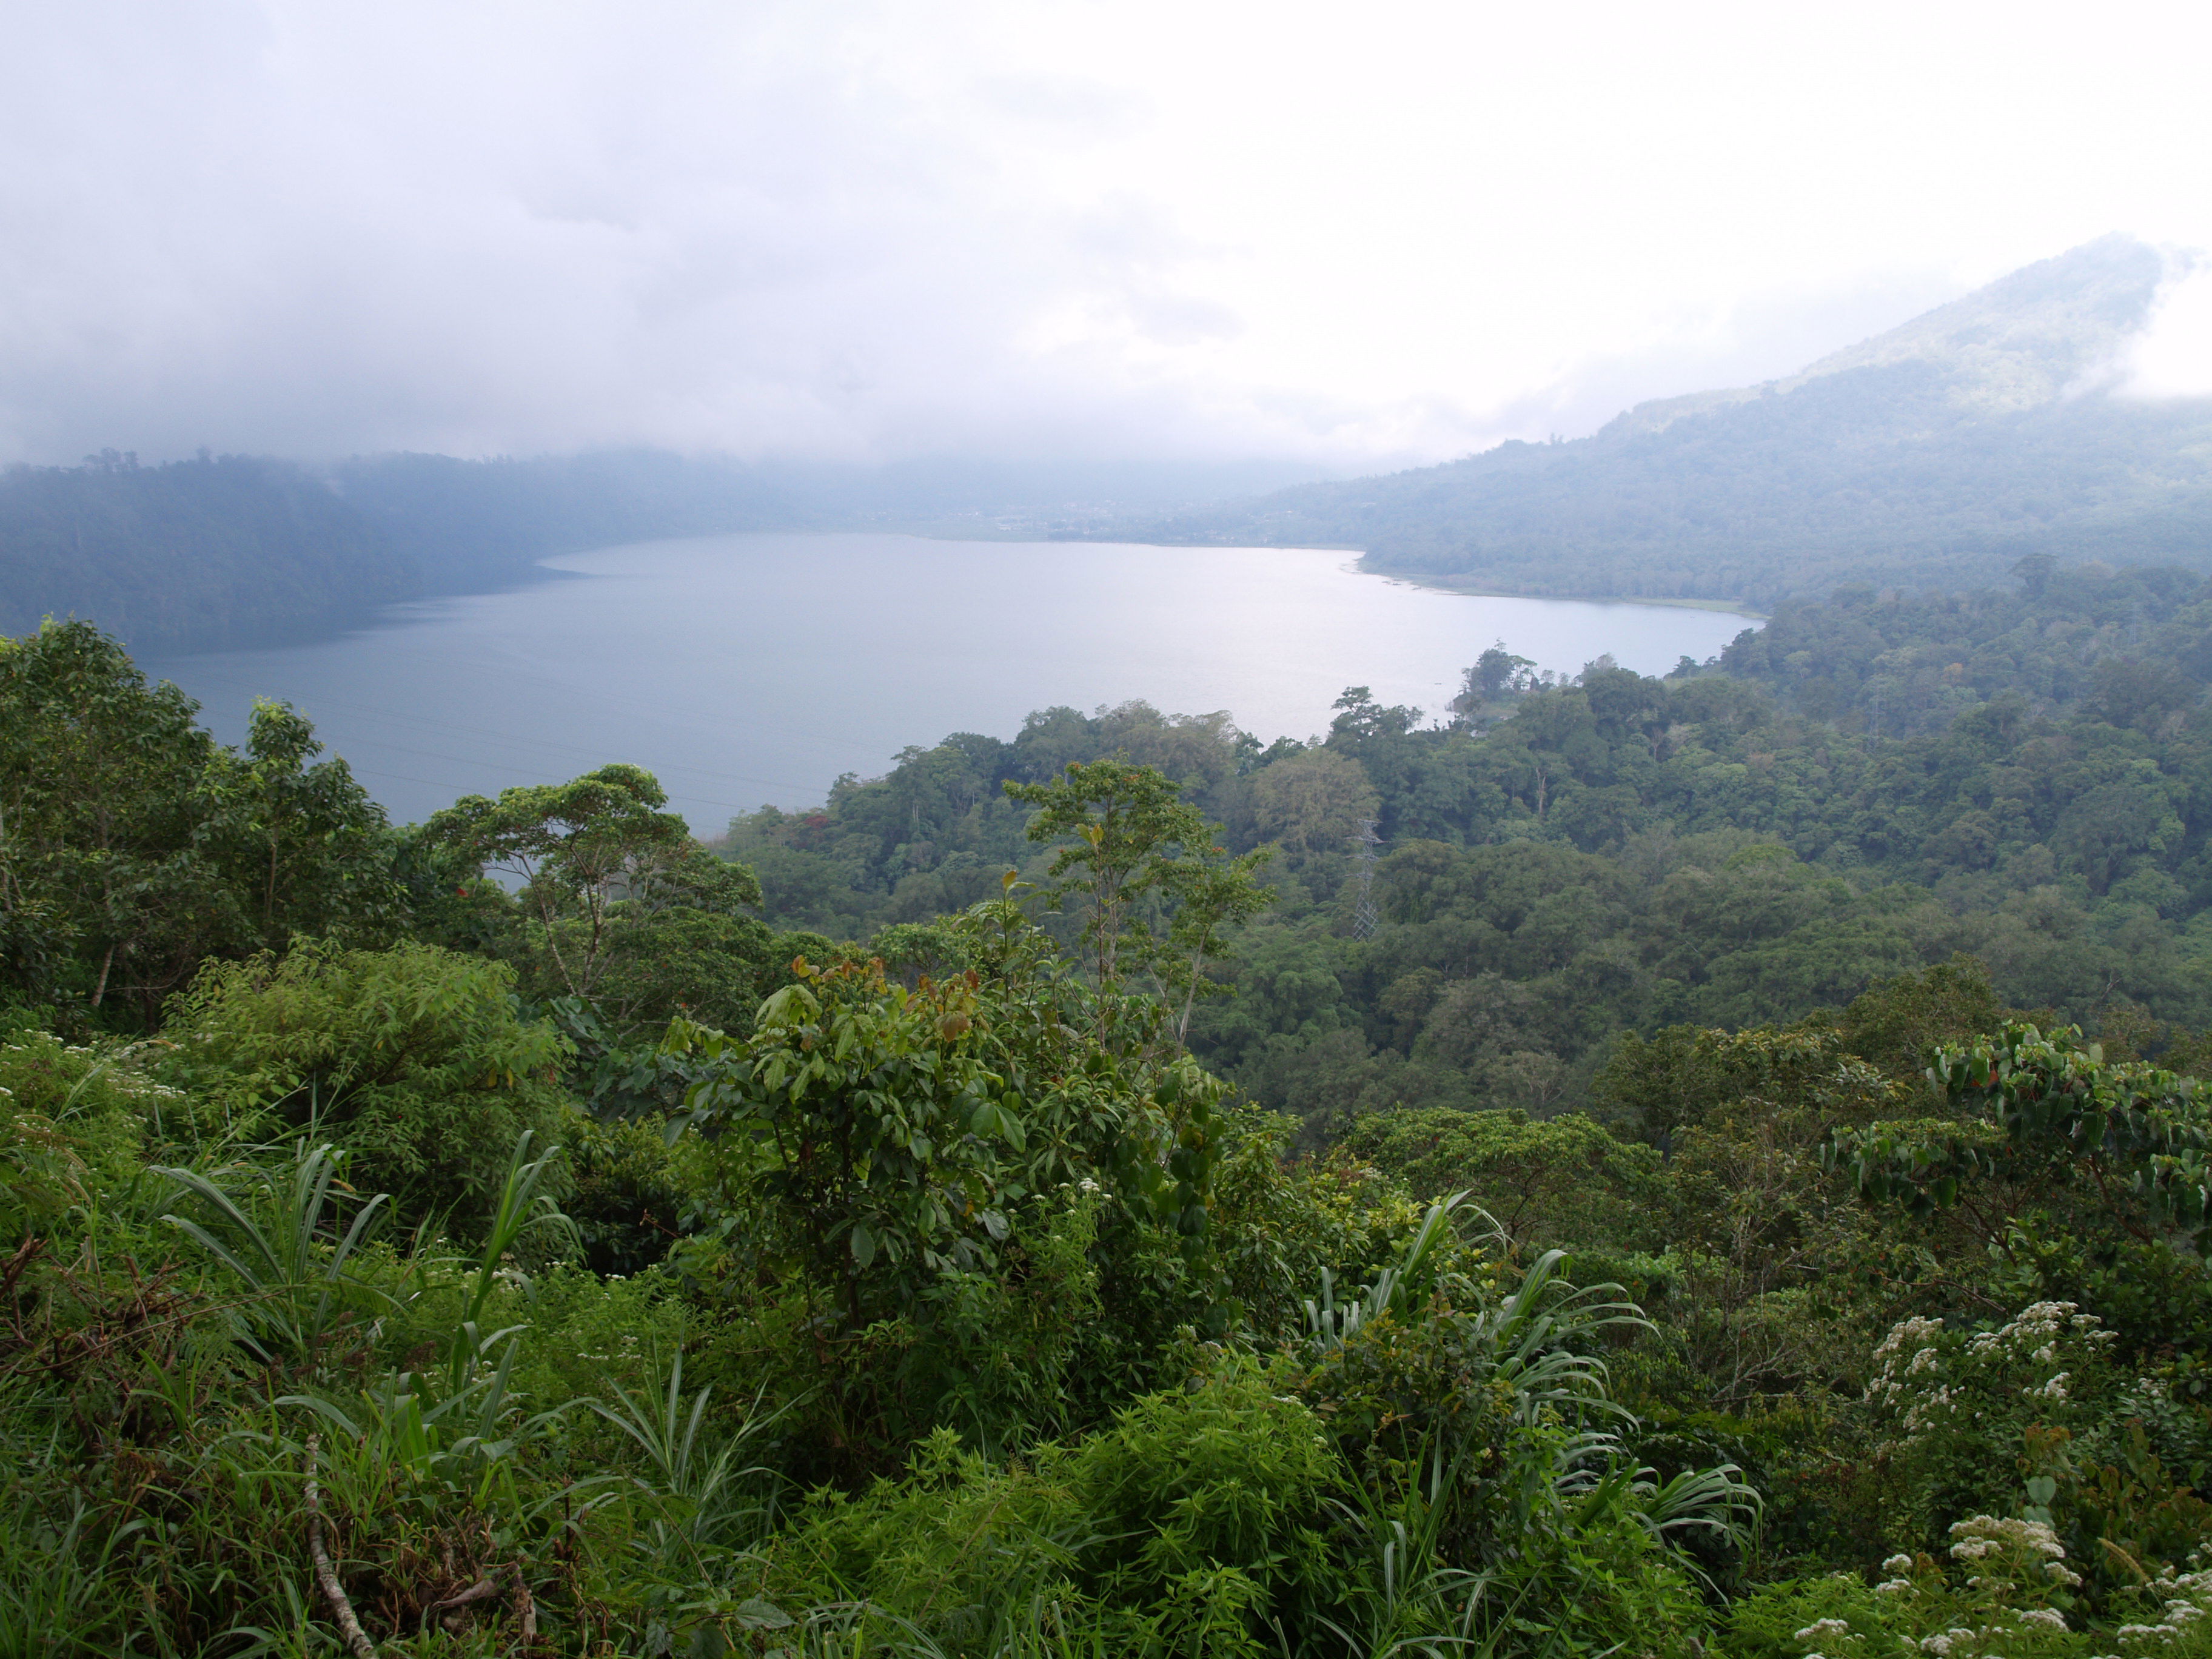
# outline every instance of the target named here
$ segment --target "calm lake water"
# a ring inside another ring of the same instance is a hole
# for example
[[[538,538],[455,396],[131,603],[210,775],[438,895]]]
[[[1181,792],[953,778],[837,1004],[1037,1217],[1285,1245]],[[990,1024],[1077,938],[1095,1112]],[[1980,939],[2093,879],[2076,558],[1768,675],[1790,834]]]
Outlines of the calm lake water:
[[[696,830],[707,834],[765,802],[792,808],[818,802],[838,774],[881,775],[900,750],[963,730],[1011,737],[1031,709],[1146,700],[1169,712],[1229,711],[1262,740],[1325,730],[1333,702],[1348,684],[1368,684],[1382,701],[1441,711],[1458,688],[1461,671],[1496,639],[1546,667],[1571,672],[1603,653],[1645,673],[1713,654],[1747,623],[1739,617],[1686,608],[1459,596],[1358,574],[1344,551],[955,542],[882,534],[705,537],[616,547],[548,561],[563,577],[515,590],[392,606],[373,627],[311,646],[148,659],[143,665],[203,702],[206,723],[226,742],[240,741],[256,695],[292,701],[400,822],[417,820],[463,794],[566,778],[613,760],[653,769]]]

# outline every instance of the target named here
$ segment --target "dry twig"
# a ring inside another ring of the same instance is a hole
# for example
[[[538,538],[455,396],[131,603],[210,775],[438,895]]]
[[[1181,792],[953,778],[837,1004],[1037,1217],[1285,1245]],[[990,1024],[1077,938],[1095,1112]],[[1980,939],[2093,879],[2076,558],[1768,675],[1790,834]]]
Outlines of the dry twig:
[[[423,1609],[421,1617],[421,1626],[426,1630],[431,1615],[459,1607],[496,1595],[496,1586],[488,1575],[457,1594],[428,1604]],[[449,1630],[458,1629],[458,1622],[442,1620]]]
[[[319,1492],[315,1475],[319,1437],[311,1433],[307,1441],[307,1477],[305,1499],[307,1519],[307,1540],[318,1582],[331,1607],[345,1645],[355,1659],[375,1659],[375,1648],[359,1623],[325,1545],[319,1504]]]

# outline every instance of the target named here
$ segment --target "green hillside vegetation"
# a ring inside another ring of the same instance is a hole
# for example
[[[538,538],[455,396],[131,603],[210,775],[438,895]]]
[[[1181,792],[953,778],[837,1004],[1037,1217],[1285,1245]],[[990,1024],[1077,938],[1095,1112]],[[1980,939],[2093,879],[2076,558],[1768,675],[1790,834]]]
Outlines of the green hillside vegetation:
[[[1044,710],[1006,742],[966,733],[907,754],[882,780],[842,781],[817,812],[766,809],[732,824],[726,848],[759,873],[770,919],[852,939],[975,902],[1011,865],[1039,873],[1022,805],[1003,791],[1110,753],[1159,768],[1215,823],[1232,854],[1272,845],[1277,902],[1249,928],[1231,974],[1238,995],[1200,1008],[1191,1030],[1196,1052],[1259,1100],[1321,1127],[1390,1103],[1601,1109],[1599,1078],[1623,1034],[1676,1024],[1747,1026],[1846,1003],[1871,979],[1975,956],[2005,1002],[2093,1024],[2119,1016],[2188,1028],[2212,1023],[2212,750],[2201,696],[2212,672],[2212,591],[2188,572],[2030,568],[2016,590],[1925,600],[1847,589],[1740,636],[1715,672],[1686,668],[1662,681],[1599,664],[1571,684],[1541,684],[1501,648],[1470,671],[1468,692],[1437,720],[1348,691],[1328,733],[1262,750],[1223,716],[1170,717],[1138,703],[1092,715]],[[1351,838],[1371,817],[1383,845],[1363,878]],[[1376,915],[1367,938],[1353,928],[1364,878]]]
[[[76,1654],[1150,1656],[2184,1656],[2212,1646],[2212,1304],[2205,992],[2202,687],[2170,646],[2197,615],[2184,578],[2030,570],[2024,593],[1867,619],[1865,595],[1806,615],[1784,663],[1646,679],[1601,662],[1563,684],[1495,649],[1441,722],[1347,691],[1328,733],[1262,748],[1222,716],[1046,710],[1009,740],[959,736],[804,813],[757,813],[704,847],[641,770],[620,763],[391,826],[295,710],[264,704],[240,752],[84,623],[0,644],[0,1651]],[[1862,626],[1891,654],[1991,641],[1951,718],[1888,732],[1838,690]]]
[[[1951,589],[1994,585],[2014,560],[2036,552],[2120,563],[2176,562],[2204,573],[2212,556],[2212,403],[2134,401],[2107,391],[2113,360],[2148,319],[2165,265],[2152,248],[2110,237],[2034,266],[1780,382],[1643,404],[1587,439],[1539,444],[1514,441],[1443,466],[1296,489],[1113,531],[1128,539],[1363,548],[1372,568],[1514,594],[1688,599],[1741,602],[1759,609],[1847,582]]]

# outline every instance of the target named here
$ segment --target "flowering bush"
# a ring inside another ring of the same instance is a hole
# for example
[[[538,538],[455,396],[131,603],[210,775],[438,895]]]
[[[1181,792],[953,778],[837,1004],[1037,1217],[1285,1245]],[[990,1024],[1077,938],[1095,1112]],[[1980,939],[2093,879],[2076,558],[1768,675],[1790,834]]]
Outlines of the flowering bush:
[[[1883,1579],[1870,1588],[1855,1575],[1842,1574],[1771,1587],[1740,1602],[1730,1624],[1729,1653],[1795,1659],[1896,1659],[1924,1655],[1938,1659],[2041,1659],[2094,1653],[2093,1639],[2081,1631],[2070,1592],[2081,1583],[2054,1529],[2042,1522],[1975,1515],[1948,1528],[1948,1568],[1932,1554],[1896,1554],[1882,1563]]]
[[[1875,1348],[1865,1401],[1888,1439],[1887,1450],[1906,1476],[1910,1508],[1899,1524],[1931,1548],[1942,1546],[1946,1520],[1964,1514],[2027,1512],[2038,1521],[2051,1521],[2050,1504],[2074,1476],[2073,1443],[2108,1418],[2128,1379],[2111,1358],[2113,1336],[2097,1317],[2067,1302],[2039,1300],[1997,1328],[1963,1332],[1928,1318],[1911,1317],[1894,1325]]]
[[[2114,1337],[2094,1315],[2081,1312],[2073,1302],[2035,1302],[1996,1331],[1955,1333],[1936,1320],[1912,1316],[1894,1325],[1873,1352],[1876,1368],[1865,1398],[1897,1425],[1906,1440],[1923,1437],[1935,1429],[1954,1433],[1969,1424],[2043,1420],[2068,1414],[2063,1408],[2106,1379],[2106,1354]]]

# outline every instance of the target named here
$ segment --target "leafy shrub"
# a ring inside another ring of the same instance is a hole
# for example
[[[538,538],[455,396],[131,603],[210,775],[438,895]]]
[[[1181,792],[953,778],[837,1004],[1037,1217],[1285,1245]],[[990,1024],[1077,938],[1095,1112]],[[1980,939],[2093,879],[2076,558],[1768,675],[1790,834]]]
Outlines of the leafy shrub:
[[[373,952],[301,940],[288,953],[210,964],[172,1005],[166,1033],[178,1048],[162,1071],[167,1079],[228,1109],[244,1124],[277,1133],[305,1129],[340,1141],[355,1157],[350,1179],[359,1188],[391,1193],[403,1216],[450,1212],[466,1228],[492,1195],[518,1134],[534,1130],[542,1146],[558,1142],[568,1117],[566,1097],[555,1080],[568,1044],[550,1026],[520,1017],[507,967],[418,943]]]
[[[579,1230],[584,1266],[595,1273],[628,1278],[660,1261],[673,1245],[693,1229],[700,1194],[699,1144],[696,1139],[672,1144],[664,1122],[658,1115],[605,1121],[579,1115],[571,1120],[568,1150],[573,1182],[562,1206]]]
[[[1310,1630],[1340,1593],[1328,1543],[1329,1500],[1342,1492],[1346,1473],[1318,1418],[1298,1401],[1277,1394],[1261,1368],[1249,1361],[1224,1360],[1189,1389],[1146,1396],[1123,1410],[1112,1427],[1084,1443],[1069,1468],[1097,1540],[1081,1554],[1085,1580],[1103,1599],[1151,1608],[1167,1603],[1196,1576],[1237,1569],[1254,1591],[1245,1611],[1256,1638],[1271,1620],[1288,1631]]]
[[[0,1243],[12,1244],[31,1229],[49,1224],[66,1206],[87,1203],[100,1188],[127,1184],[135,1175],[143,1144],[192,1128],[191,1104],[183,1095],[144,1073],[143,1047],[110,1041],[91,1045],[70,1044],[49,1032],[27,1029],[9,1033],[0,1042]]]
[[[1729,1619],[1727,1650],[1745,1659],[2049,1659],[2093,1654],[2111,1636],[2085,1636],[2071,1591],[2081,1583],[2054,1531],[2040,1522],[1975,1515],[1949,1527],[1948,1571],[1930,1553],[1895,1555],[1882,1564],[1883,1580],[1869,1589],[1856,1574],[1838,1574],[1769,1586],[1738,1604]],[[2124,1629],[2118,1636],[2124,1652],[2144,1650]],[[2190,1651],[2155,1645],[2164,1638],[2151,1637],[2153,1651]],[[2178,1633],[2190,1620],[2181,1618],[2171,1627]]]

